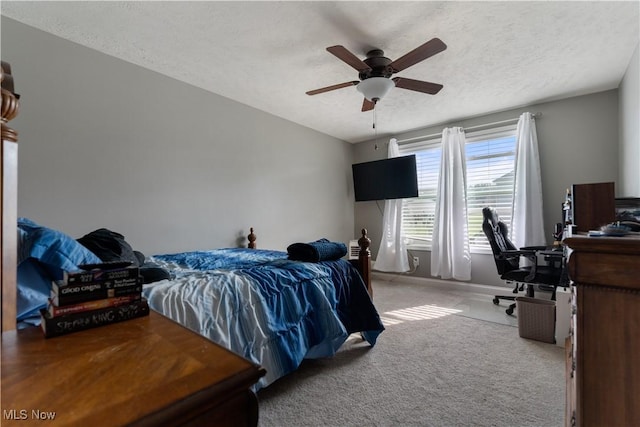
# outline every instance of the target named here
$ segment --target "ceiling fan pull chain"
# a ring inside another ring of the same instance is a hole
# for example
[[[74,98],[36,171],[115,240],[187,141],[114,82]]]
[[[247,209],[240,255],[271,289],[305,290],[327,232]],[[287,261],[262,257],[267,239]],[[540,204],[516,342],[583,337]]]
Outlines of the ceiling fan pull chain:
[[[373,114],[373,119],[374,139],[374,150],[378,150],[377,137],[377,129],[376,124],[377,118],[377,114],[375,109],[372,110]]]

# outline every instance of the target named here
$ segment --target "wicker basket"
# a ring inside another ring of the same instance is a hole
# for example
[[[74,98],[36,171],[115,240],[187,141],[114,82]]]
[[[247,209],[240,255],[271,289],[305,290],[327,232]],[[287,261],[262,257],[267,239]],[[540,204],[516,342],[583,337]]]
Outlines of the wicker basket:
[[[555,331],[556,301],[546,300],[528,297],[516,297],[516,306],[517,312],[519,333],[520,337],[531,339],[548,343],[555,343]]]

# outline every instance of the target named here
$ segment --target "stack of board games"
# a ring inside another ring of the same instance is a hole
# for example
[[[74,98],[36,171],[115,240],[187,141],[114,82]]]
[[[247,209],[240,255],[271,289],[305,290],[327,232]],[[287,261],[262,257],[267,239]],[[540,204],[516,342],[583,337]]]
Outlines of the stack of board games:
[[[64,272],[64,279],[52,282],[52,289],[47,308],[41,310],[41,326],[46,338],[53,337],[144,316],[149,314],[149,307],[147,301],[142,296],[142,279],[139,273],[139,267],[133,265],[129,262],[108,262],[108,263],[84,265],[79,266],[80,270],[71,272]]]

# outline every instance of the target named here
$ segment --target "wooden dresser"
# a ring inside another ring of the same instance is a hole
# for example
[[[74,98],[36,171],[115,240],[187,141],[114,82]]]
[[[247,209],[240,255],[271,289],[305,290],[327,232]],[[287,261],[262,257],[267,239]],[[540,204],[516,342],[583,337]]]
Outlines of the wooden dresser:
[[[251,387],[265,372],[259,367],[152,311],[149,316],[45,340],[39,327],[2,333],[2,426],[23,425],[43,419],[53,419],[54,426],[96,426],[149,425],[256,426],[258,417],[258,404]]]
[[[580,236],[568,238],[564,241],[571,251],[568,264],[570,277],[573,282],[573,317],[567,364],[567,410],[566,425],[589,426],[640,426],[640,235],[620,237],[592,237]]]

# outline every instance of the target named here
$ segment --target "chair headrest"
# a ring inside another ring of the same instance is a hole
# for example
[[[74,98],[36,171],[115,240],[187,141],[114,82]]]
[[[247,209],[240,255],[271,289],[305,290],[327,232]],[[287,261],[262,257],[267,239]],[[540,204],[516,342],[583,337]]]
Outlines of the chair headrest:
[[[499,216],[497,212],[494,208],[490,207],[486,207],[482,209],[484,219],[489,222],[495,227],[499,222],[500,221]]]

